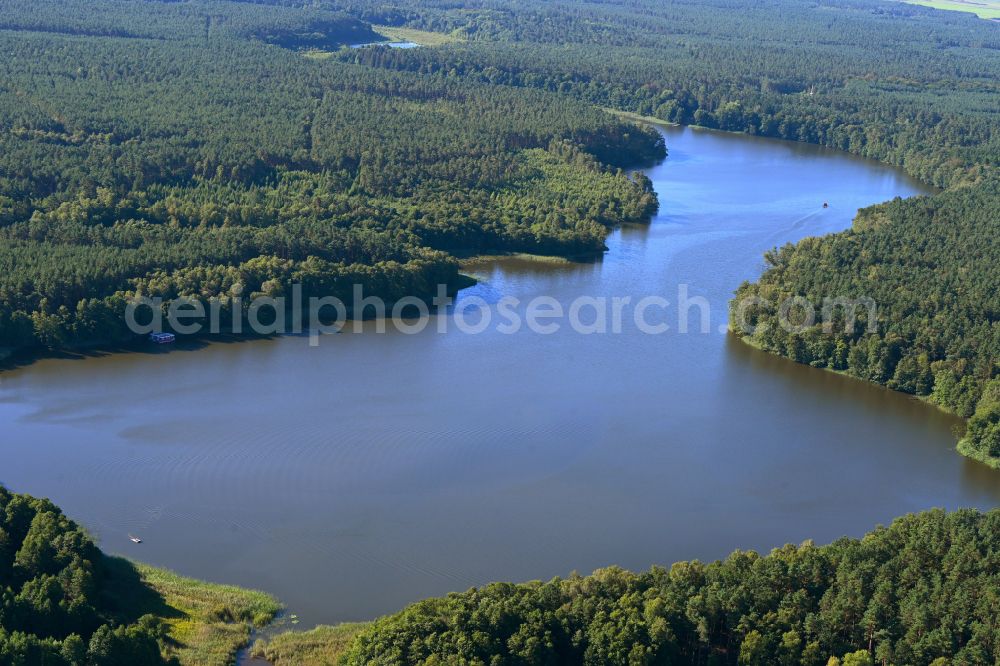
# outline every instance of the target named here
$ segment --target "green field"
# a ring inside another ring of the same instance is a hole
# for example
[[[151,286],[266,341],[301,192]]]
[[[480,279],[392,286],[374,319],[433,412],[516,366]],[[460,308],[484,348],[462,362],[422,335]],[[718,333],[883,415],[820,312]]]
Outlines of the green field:
[[[424,46],[436,46],[463,41],[463,38],[454,33],[448,34],[403,27],[395,27],[374,25],[373,30],[393,42],[410,42]]]
[[[1000,0],[904,0],[911,4],[915,4],[945,10],[959,11],[973,13],[984,19],[1000,19]]]

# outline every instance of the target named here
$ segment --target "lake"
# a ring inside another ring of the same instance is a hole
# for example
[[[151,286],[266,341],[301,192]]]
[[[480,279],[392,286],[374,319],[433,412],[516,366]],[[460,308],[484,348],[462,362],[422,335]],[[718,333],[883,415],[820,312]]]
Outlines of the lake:
[[[737,548],[769,549],[782,543],[856,536],[903,513],[932,507],[995,506],[1000,500],[1000,476],[954,452],[956,419],[908,396],[754,351],[722,332],[729,297],[740,282],[760,274],[764,250],[791,240],[846,229],[858,207],[924,190],[897,170],[823,148],[684,128],[663,128],[671,157],[648,171],[662,205],[651,225],[617,229],[602,260],[586,263],[539,262],[518,258],[474,262],[467,267],[481,282],[460,295],[496,306],[502,298],[640,297],[659,294],[675,303],[680,286],[711,304],[709,332],[646,334],[627,324],[621,333],[583,335],[565,326],[549,336],[529,331],[437,334],[433,325],[418,335],[366,332],[325,336],[314,349],[300,336],[77,359],[49,359],[0,375],[0,480],[13,490],[51,498],[110,550],[200,578],[261,588],[279,596],[306,625],[373,618],[417,599],[491,581],[541,579],[616,564],[636,570],[681,559],[722,557]],[[671,321],[670,308],[649,310],[650,318]],[[146,540],[133,546],[129,532]]]
[[[384,42],[373,42],[354,44],[350,45],[350,48],[361,48],[373,46],[387,46],[391,48],[406,49],[416,48],[420,46],[420,44],[408,41]]]

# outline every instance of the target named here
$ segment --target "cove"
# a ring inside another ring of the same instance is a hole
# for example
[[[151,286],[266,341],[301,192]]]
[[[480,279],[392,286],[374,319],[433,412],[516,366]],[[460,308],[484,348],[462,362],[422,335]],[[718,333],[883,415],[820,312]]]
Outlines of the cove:
[[[709,332],[647,334],[628,328],[620,335],[581,335],[565,327],[553,334],[482,332],[363,333],[328,336],[314,349],[300,336],[75,360],[46,360],[0,376],[0,481],[15,491],[49,497],[95,534],[104,549],[205,579],[260,588],[275,594],[307,625],[373,618],[418,599],[496,580],[542,579],[614,564],[637,570],[682,559],[722,557],[736,548],[768,549],[789,542],[856,536],[903,513],[935,507],[994,507],[1000,500],[1000,476],[954,452],[956,419],[907,396],[754,351],[723,333],[728,299],[740,281],[760,275],[763,251],[782,243],[847,229],[858,207],[925,191],[897,170],[823,148],[684,128],[663,128],[671,157],[647,171],[660,197],[661,210],[650,225],[620,228],[608,239],[609,252],[593,263],[550,263],[513,258],[472,262],[466,269],[481,281],[461,295],[496,304],[503,296],[573,298],[662,295],[674,302],[679,284],[709,304]],[[141,534],[144,544],[130,544],[128,533]]]

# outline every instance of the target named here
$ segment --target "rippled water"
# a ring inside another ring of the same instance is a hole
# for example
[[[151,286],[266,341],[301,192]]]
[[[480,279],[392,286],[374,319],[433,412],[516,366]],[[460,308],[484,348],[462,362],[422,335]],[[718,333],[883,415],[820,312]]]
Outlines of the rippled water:
[[[327,337],[313,350],[301,336],[73,360],[47,360],[0,376],[0,480],[12,489],[50,497],[100,538],[103,548],[207,579],[253,586],[274,592],[309,624],[369,618],[416,600],[492,580],[546,578],[614,563],[635,569],[683,558],[719,558],[737,547],[765,549],[790,541],[857,535],[899,514],[931,507],[994,506],[1000,497],[1000,477],[953,452],[955,419],[911,398],[750,350],[719,332],[733,288],[760,273],[762,252],[775,244],[846,228],[858,207],[922,189],[893,169],[820,148],[677,128],[665,129],[671,158],[648,172],[661,198],[661,213],[650,226],[620,229],[609,238],[610,253],[596,263],[555,264],[511,259],[468,266],[483,282],[462,294],[495,303],[506,294],[526,300],[541,293],[568,302],[577,296],[675,296],[680,282],[712,303],[710,333],[643,335],[628,325],[621,335],[580,335],[564,329],[553,335],[452,334],[345,334]],[[146,539],[140,547],[126,541],[130,531]]]

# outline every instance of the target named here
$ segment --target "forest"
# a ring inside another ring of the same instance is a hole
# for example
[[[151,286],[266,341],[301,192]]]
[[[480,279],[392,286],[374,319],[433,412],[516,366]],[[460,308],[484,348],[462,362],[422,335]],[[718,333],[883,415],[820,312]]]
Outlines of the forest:
[[[316,295],[340,295],[356,282],[386,299],[432,296],[436,285],[458,283],[456,254],[520,251],[570,255],[600,253],[607,231],[616,224],[647,221],[657,203],[645,178],[622,169],[664,157],[659,134],[615,118],[584,103],[557,99],[555,94],[466,81],[442,80],[305,56],[329,40],[341,45],[374,35],[356,19],[329,10],[211,2],[108,2],[85,7],[56,2],[5,2],[0,47],[6,55],[0,69],[0,348],[56,348],[130,340],[122,313],[131,296],[192,296],[233,306],[235,293],[276,295],[296,281]]]
[[[557,92],[595,104],[675,122],[826,145],[901,166],[925,182],[942,187],[982,179],[1000,166],[996,97],[1000,89],[1000,37],[992,24],[970,16],[897,3],[869,1],[798,3],[779,0],[749,4],[736,0],[666,3],[649,0],[597,3],[474,0],[463,2],[402,0],[375,4],[362,0],[337,3],[372,23],[402,24],[461,35],[465,40],[434,49],[399,50],[376,48],[340,52],[340,59],[385,68]]]

